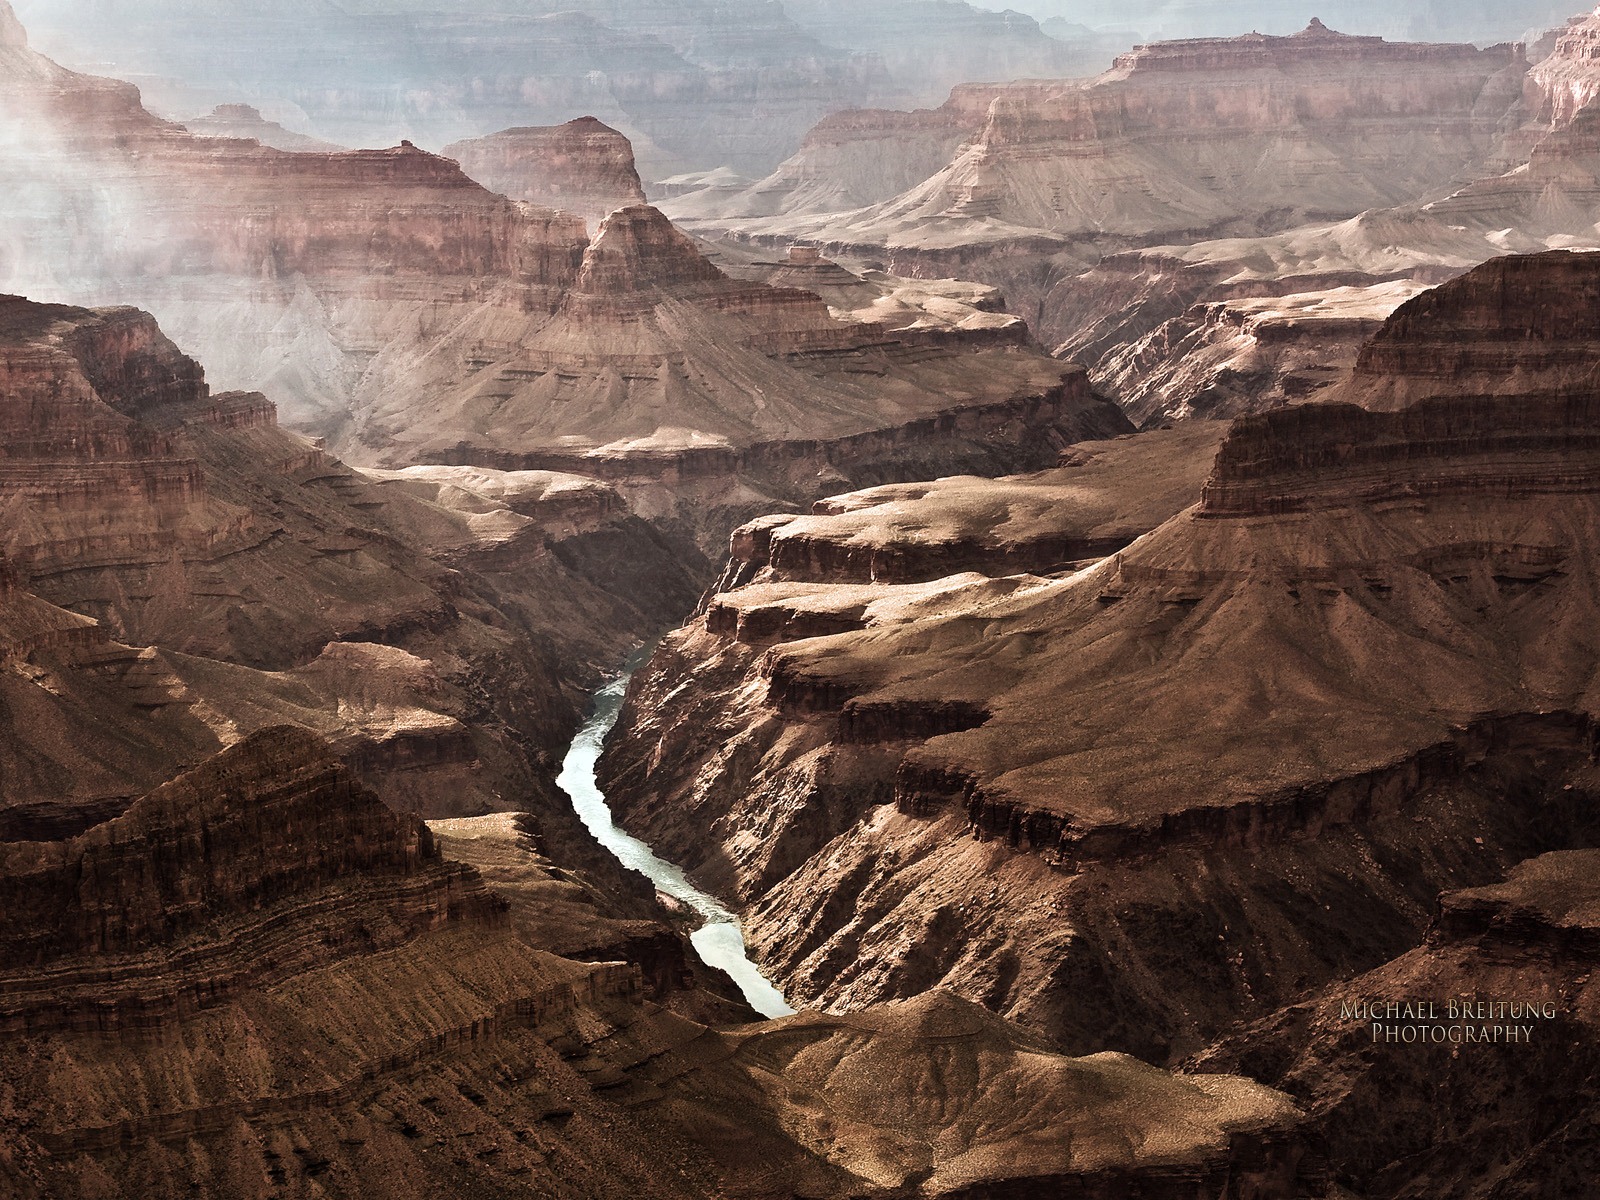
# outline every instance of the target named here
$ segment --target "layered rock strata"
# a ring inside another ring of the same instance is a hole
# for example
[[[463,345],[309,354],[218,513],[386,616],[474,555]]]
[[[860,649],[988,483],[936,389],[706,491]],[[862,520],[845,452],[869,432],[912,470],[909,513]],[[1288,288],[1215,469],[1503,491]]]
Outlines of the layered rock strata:
[[[1402,953],[1423,934],[1438,890],[1488,883],[1529,854],[1583,844],[1590,833],[1581,773],[1592,752],[1593,659],[1585,632],[1597,593],[1591,552],[1596,461],[1592,396],[1441,397],[1392,416],[1343,405],[1312,405],[1243,420],[1223,444],[1201,502],[1090,569],[1048,577],[960,575],[919,583],[828,583],[829,555],[852,547],[854,522],[912,558],[922,530],[941,528],[941,488],[875,524],[842,513],[837,539],[799,538],[783,570],[733,571],[701,620],[672,636],[637,682],[602,775],[627,824],[678,854],[705,881],[743,898],[759,955],[795,997],[843,1006],[943,984],[1080,1048],[1121,1047],[1159,1058],[1186,1052],[1237,1021]],[[1509,307],[1482,341],[1513,343],[1520,312]],[[781,540],[785,521],[746,533]],[[885,561],[882,547],[861,546],[862,562]],[[1555,284],[1564,266],[1532,260]],[[1119,469],[1141,478],[1137,448]],[[1553,361],[1570,343],[1541,344]]]
[[[671,209],[753,238],[781,234],[774,213],[788,234],[947,267],[970,260],[980,246],[1022,253],[1078,240],[1151,244],[1224,231],[1246,233],[1418,198],[1471,174],[1497,153],[1502,122],[1521,102],[1525,62],[1507,45],[1484,51],[1463,45],[1432,45],[1341,35],[1316,22],[1293,37],[1250,36],[1150,44],[1118,58],[1110,71],[1091,81],[1028,82],[957,89],[939,114],[887,115],[884,133],[906,126],[962,133],[952,159],[895,196],[861,196],[865,206],[852,210],[832,202],[850,196],[851,169],[808,161],[808,153],[834,160],[876,150],[880,143],[856,134],[853,152],[819,128],[800,156],[743,196],[719,201],[716,212],[675,200]],[[830,121],[833,128],[873,125],[869,113]],[[919,170],[936,143],[917,137]]]
[[[18,175],[5,177],[20,220],[0,277],[37,278],[49,294],[139,300],[204,361],[220,386],[262,388],[281,401],[286,424],[326,435],[339,452],[392,467],[419,462],[587,472],[630,484],[628,495],[648,510],[708,508],[705,497],[672,494],[682,475],[718,475],[713,544],[754,510],[807,501],[831,488],[834,474],[859,484],[958,469],[993,471],[1045,465],[1061,443],[1127,426],[1029,341],[1025,326],[993,312],[919,322],[911,310],[922,302],[947,310],[943,296],[903,292],[883,322],[830,308],[810,292],[729,278],[655,210],[637,204],[612,213],[590,237],[580,217],[518,203],[476,185],[455,164],[412,147],[340,154],[287,154],[247,142],[195,137],[146,115],[133,89],[77,76],[18,46],[5,94],[19,113]]]
[[[212,394],[198,365],[169,342],[149,315],[130,309],[91,311],[0,297],[0,498],[4,521],[7,707],[13,732],[4,809],[20,830],[77,828],[76,805],[100,821],[179,766],[267,724],[300,723],[326,736],[397,802],[431,811],[486,811],[553,799],[554,756],[577,722],[578,689],[630,642],[691,604],[700,585],[615,493],[591,481],[450,471],[409,491],[366,479],[276,423],[273,406],[258,394]],[[633,585],[641,570],[657,580],[649,594]]]
[[[1550,853],[1515,867],[1505,882],[1443,895],[1424,943],[1364,976],[1331,987],[1246,1028],[1203,1057],[1206,1071],[1230,1066],[1279,1083],[1303,1099],[1344,1185],[1371,1196],[1447,1194],[1467,1196],[1556,1194],[1581,1189],[1593,1165],[1590,1101],[1600,1067],[1594,1054],[1595,850]],[[1415,1006],[1410,1015],[1387,1008],[1403,997]]]
[[[388,809],[305,732],[264,731],[138,801],[124,815],[68,843],[0,843],[0,885],[9,918],[0,945],[0,1077],[9,1111],[0,1139],[0,1180],[17,1197],[231,1196],[286,1190],[332,1196],[423,1196],[445,1189],[531,1197],[862,1195],[863,1191],[977,1197],[1047,1185],[1105,1197],[1135,1188],[1157,1197],[1250,1185],[1263,1195],[1289,1195],[1299,1174],[1298,1111],[1281,1095],[1236,1076],[1173,1076],[1117,1055],[1068,1060],[955,996],[936,994],[844,1020],[813,1015],[716,1031],[645,1001],[638,965],[562,959],[527,939],[526,897],[498,898],[473,869],[444,860],[425,826]],[[958,1098],[945,1092],[950,1077],[973,1080]]]
[[[158,110],[185,114],[240,95],[273,111],[296,111],[315,133],[346,145],[380,145],[404,135],[432,148],[512,126],[553,125],[590,111],[640,141],[651,178],[727,164],[759,177],[792,152],[807,128],[838,107],[925,105],[966,80],[1053,77],[1090,72],[1126,43],[1120,39],[1049,38],[1030,17],[929,0],[886,0],[865,12],[825,0],[803,4],[743,6],[697,0],[650,3],[615,0],[547,0],[510,10],[484,0],[431,5],[372,0],[336,7],[307,3],[273,14],[226,12],[187,0],[154,0],[133,20],[81,0],[17,2],[47,52],[78,66],[114,62],[142,80]]]
[[[517,200],[578,214],[594,226],[614,210],[646,203],[646,196],[634,162],[632,145],[625,136],[593,117],[582,117],[559,126],[516,128],[446,146],[442,154],[459,162],[466,173],[488,188]]]

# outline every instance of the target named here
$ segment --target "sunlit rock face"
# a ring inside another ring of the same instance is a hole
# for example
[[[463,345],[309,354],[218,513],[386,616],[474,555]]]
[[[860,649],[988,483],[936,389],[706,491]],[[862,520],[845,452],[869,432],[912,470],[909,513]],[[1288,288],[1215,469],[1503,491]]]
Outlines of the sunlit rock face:
[[[734,197],[674,199],[667,210],[757,237],[785,228],[819,241],[964,263],[961,252],[1026,243],[1035,251],[1082,241],[1193,241],[1198,234],[1282,228],[1318,215],[1353,215],[1365,208],[1413,199],[1471,174],[1498,150],[1502,122],[1521,99],[1524,61],[1513,48],[1401,43],[1339,34],[1316,22],[1292,37],[1248,36],[1148,44],[1117,59],[1112,70],[1090,82],[1030,82],[957,88],[939,114],[862,114],[833,118],[813,132],[802,152],[767,180]],[[866,195],[851,185],[880,152],[910,136],[914,150],[889,153],[898,170],[925,166],[936,146],[960,133],[960,145],[926,177],[893,197]],[[839,211],[837,203],[848,196],[872,201],[857,211]]]
[[[434,814],[469,814],[553,803],[553,759],[578,717],[565,689],[636,636],[691,605],[699,588],[610,488],[593,480],[442,468],[430,479],[365,477],[278,424],[272,403],[258,393],[212,393],[197,362],[180,352],[148,314],[131,309],[87,310],[0,296],[0,657],[3,704],[21,719],[0,748],[0,837],[29,837],[103,818],[181,765],[272,723],[311,728],[398,805]],[[652,590],[634,587],[630,571],[651,573]]]
[[[8,152],[19,168],[3,184],[17,217],[1,246],[10,287],[50,298],[142,304],[204,361],[217,385],[273,394],[287,425],[327,437],[333,449],[361,460],[597,473],[671,513],[684,504],[710,547],[761,504],[807,502],[828,487],[956,470],[1004,471],[1046,465],[1063,443],[1128,427],[1119,413],[1090,394],[1081,373],[1042,354],[1023,323],[960,304],[920,323],[907,309],[951,307],[934,289],[904,289],[881,321],[868,296],[836,314],[816,293],[727,275],[655,209],[632,202],[590,227],[583,216],[514,200],[475,183],[457,163],[405,144],[392,149],[293,154],[250,141],[197,136],[145,113],[133,88],[74,74],[27,50],[15,49],[4,98],[16,113]],[[552,136],[585,152],[568,161],[566,180],[586,195],[632,201],[622,138],[585,124]],[[706,495],[687,503],[684,479],[702,480]]]
[[[1600,519],[1600,409],[1588,367],[1592,311],[1556,298],[1589,295],[1600,258],[1550,254],[1490,264],[1403,305],[1365,346],[1355,378],[1364,392],[1438,384],[1399,412],[1331,402],[1074,448],[1060,470],[997,483],[957,480],[836,497],[806,517],[775,516],[738,532],[727,571],[700,619],[670,636],[637,681],[600,774],[625,824],[681,856],[702,879],[744,899],[757,954],[796,998],[846,1005],[943,984],[1084,1049],[1117,1043],[1182,1058],[1233,1025],[1405,954],[1426,935],[1438,891],[1492,883],[1528,855],[1591,844],[1596,657],[1589,632],[1600,598],[1594,532]]]

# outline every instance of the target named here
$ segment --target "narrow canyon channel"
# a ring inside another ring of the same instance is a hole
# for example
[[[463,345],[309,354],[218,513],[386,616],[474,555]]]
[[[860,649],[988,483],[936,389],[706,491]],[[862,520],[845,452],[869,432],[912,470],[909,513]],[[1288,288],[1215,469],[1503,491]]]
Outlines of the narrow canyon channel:
[[[627,867],[647,875],[657,889],[689,907],[704,921],[690,937],[697,952],[707,964],[730,975],[754,1010],[769,1018],[794,1013],[782,995],[747,956],[742,931],[736,916],[714,897],[695,887],[681,868],[659,857],[649,845],[618,827],[596,777],[596,766],[606,738],[616,723],[630,676],[639,661],[631,661],[628,670],[595,692],[591,715],[576,735],[566,755],[556,782],[571,799],[576,813],[597,840]]]

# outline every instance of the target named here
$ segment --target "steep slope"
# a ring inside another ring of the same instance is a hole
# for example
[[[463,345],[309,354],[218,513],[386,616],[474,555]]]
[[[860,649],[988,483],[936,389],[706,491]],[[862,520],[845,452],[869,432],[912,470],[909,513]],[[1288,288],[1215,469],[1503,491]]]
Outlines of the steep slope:
[[[1352,215],[1366,208],[1418,198],[1475,174],[1497,151],[1502,122],[1520,101],[1525,63],[1512,48],[1411,44],[1337,34],[1316,22],[1298,34],[1162,43],[1139,47],[1098,78],[959,89],[938,115],[966,135],[948,163],[900,194],[853,212],[816,206],[835,198],[809,180],[821,171],[801,158],[780,169],[780,177],[803,184],[805,197],[775,202],[771,193],[785,186],[777,177],[751,189],[751,203],[726,199],[708,224],[749,236],[776,236],[781,224],[761,217],[782,211],[781,230],[823,243],[855,246],[900,258],[954,263],[970,259],[980,246],[1003,251],[1087,241],[1154,244],[1183,235],[1284,228],[1319,215]],[[851,152],[874,149],[878,143],[857,138]],[[824,150],[834,143],[819,137],[807,149]],[[913,118],[892,116],[891,128]]]
[[[1444,197],[1364,213],[1349,221],[1308,226],[1269,237],[1224,239],[1111,256],[1085,271],[1063,261],[1060,281],[1042,290],[1037,325],[1058,354],[1088,363],[1097,386],[1118,399],[1143,422],[1170,419],[1193,411],[1250,412],[1314,395],[1346,369],[1368,332],[1418,284],[1438,283],[1496,256],[1558,248],[1595,249],[1600,185],[1600,115],[1587,106],[1600,83],[1591,49],[1600,32],[1600,16],[1577,17],[1551,39],[1551,51],[1525,76],[1522,102],[1505,129],[1502,157],[1512,169],[1487,175]],[[1302,319],[1305,309],[1350,308],[1354,302],[1366,311],[1364,323]]]
[[[1342,1182],[1366,1195],[1535,1196],[1581,1192],[1594,1168],[1592,1099],[1600,1066],[1594,1054],[1595,876],[1597,852],[1584,850],[1550,853],[1517,866],[1503,883],[1443,895],[1424,944],[1367,974],[1339,984],[1246,1028],[1201,1058],[1205,1070],[1244,1069],[1293,1091],[1310,1110],[1320,1140],[1341,1168]],[[1387,1005],[1414,997],[1417,1007],[1409,1017]],[[1591,767],[1578,786],[1593,787]]]
[[[285,154],[253,143],[194,137],[145,115],[131,89],[75,76],[19,47],[6,95],[27,117],[16,121],[18,173],[0,177],[18,216],[3,264],[11,278],[40,279],[44,294],[139,302],[202,358],[221,387],[263,388],[282,401],[286,424],[328,436],[334,448],[354,460],[573,470],[614,478],[652,512],[722,505],[732,516],[708,518],[712,545],[752,512],[814,498],[836,474],[859,484],[960,470],[994,471],[1046,465],[1064,442],[1126,428],[1120,416],[1090,395],[1082,376],[1039,353],[1018,321],[883,323],[830,312],[813,294],[728,279],[656,211],[640,205],[616,211],[590,239],[581,217],[517,203],[474,184],[456,164],[410,147],[339,154]],[[716,477],[714,501],[685,497],[682,478]]]
[[[142,798],[122,816],[69,842],[0,844],[0,892],[9,918],[0,945],[0,1075],[9,1117],[0,1136],[0,1181],[17,1197],[237,1196],[283,1190],[331,1196],[421,1197],[443,1191],[513,1197],[860,1196],[864,1194],[986,1197],[1043,1183],[1100,1198],[1134,1187],[1159,1197],[1221,1191],[1242,1180],[1269,1196],[1295,1190],[1298,1112],[1280,1095],[1236,1076],[1173,1076],[1115,1055],[1065,1060],[992,1016],[943,994],[842,1019],[811,1015],[717,1032],[646,1002],[637,965],[563,959],[521,938],[511,903],[488,891],[476,870],[446,860],[421,822],[389,811],[306,733],[268,729]]]
[[[551,800],[553,757],[576,723],[579,688],[627,646],[690,605],[699,588],[614,492],[590,481],[517,479],[443,471],[451,493],[409,492],[366,480],[305,440],[277,428],[272,405],[258,394],[211,394],[199,366],[167,340],[149,315],[128,309],[91,311],[0,297],[0,513],[0,561],[6,562],[8,778],[4,805],[14,818],[72,822],[74,803],[102,815],[193,759],[264,725],[290,722],[318,730],[398,802],[430,811],[484,811]],[[633,588],[631,571],[652,572],[654,591]]]
[[[936,572],[949,500],[939,488],[874,525],[850,512],[809,518],[764,574],[735,569],[701,621],[672,636],[636,682],[617,743],[602,764],[607,787],[630,827],[668,847],[710,884],[742,898],[762,960],[796,997],[845,1006],[943,984],[1081,1049],[1122,1048],[1162,1059],[1324,982],[1373,967],[1415,944],[1439,889],[1487,883],[1528,854],[1587,843],[1590,820],[1570,789],[1587,757],[1594,684],[1596,411],[1592,389],[1562,395],[1440,396],[1393,415],[1319,404],[1239,421],[1220,450],[1201,502],[1096,566],[1073,573],[866,583],[873,571],[832,562],[891,563],[928,550]],[[1154,457],[1169,434],[1141,435],[1096,484],[1108,507],[1160,472]],[[957,570],[996,553],[999,576],[1018,533],[1000,524],[989,538],[967,536]],[[1584,342],[1577,328],[1525,348],[1559,362]],[[1481,339],[1516,344],[1521,308],[1482,305],[1505,324]],[[1562,295],[1563,262],[1532,259],[1547,297]],[[786,542],[781,525],[749,533],[774,545]]]

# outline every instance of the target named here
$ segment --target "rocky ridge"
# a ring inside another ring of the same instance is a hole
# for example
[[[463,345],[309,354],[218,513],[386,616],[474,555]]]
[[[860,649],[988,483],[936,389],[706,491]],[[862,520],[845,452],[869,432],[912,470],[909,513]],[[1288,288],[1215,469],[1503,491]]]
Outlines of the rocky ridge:
[[[873,496],[797,524],[793,552],[775,553],[791,521],[753,526],[704,618],[671,637],[637,680],[602,778],[628,826],[676,853],[704,882],[742,898],[758,954],[795,997],[843,1007],[944,985],[1083,1051],[1112,1046],[1160,1059],[1189,1053],[1234,1024],[1400,955],[1422,938],[1438,891],[1490,883],[1528,855],[1584,844],[1594,665],[1583,629],[1594,604],[1592,394],[1508,396],[1441,396],[1394,415],[1320,404],[1242,420],[1223,443],[1201,501],[1089,569],[1042,575],[1006,575],[1008,536],[968,537],[967,574],[939,575],[945,506],[960,496],[959,480],[873,512]],[[1134,438],[1091,487],[1133,495],[1172,430]],[[1517,344],[1521,308],[1483,306],[1486,345]],[[866,582],[879,564],[925,555],[923,582]],[[1583,338],[1578,327],[1526,346],[1526,360],[1558,361]],[[1426,321],[1395,318],[1384,334],[1427,345]],[[1526,268],[1559,283],[1567,264],[1533,258]],[[1000,557],[986,576],[980,558],[986,541]],[[1429,304],[1451,311],[1449,287]]]
[[[0,1138],[0,1180],[20,1198],[186,1194],[219,1197],[291,1187],[331,1196],[369,1195],[375,1178],[395,1197],[486,1186],[504,1197],[766,1195],[775,1186],[830,1198],[872,1192],[972,1197],[1049,1182],[1098,1197],[1130,1184],[1162,1197],[1243,1178],[1264,1192],[1287,1193],[1298,1173],[1297,1112],[1281,1095],[1234,1076],[1176,1077],[1116,1055],[1067,1060],[985,1012],[944,994],[842,1020],[813,1014],[717,1031],[649,1003],[634,963],[571,961],[522,938],[516,900],[493,895],[475,869],[444,860],[425,825],[389,810],[304,731],[265,730],[137,801],[125,814],[69,842],[0,844],[0,886],[13,919],[0,946],[0,1077],[10,1117]],[[952,1076],[980,1082],[961,1099],[924,1100]]]
[[[1239,1069],[1279,1083],[1306,1103],[1320,1140],[1344,1167],[1344,1183],[1367,1194],[1537,1195],[1580,1189],[1593,1158],[1585,1126],[1598,1065],[1593,1054],[1595,937],[1594,886],[1595,850],[1549,853],[1514,867],[1505,882],[1444,894],[1422,945],[1363,976],[1341,983],[1247,1027],[1200,1058],[1204,1070]],[[1395,1022],[1359,1007],[1373,996],[1415,997],[1421,1016]],[[1374,1043],[1375,1020],[1409,1040]],[[1429,1103],[1396,1103],[1396,1098],[1425,1095]],[[1573,1098],[1567,1105],[1548,1104],[1550,1094]]]
[[[1293,226],[1317,215],[1353,215],[1367,208],[1414,199],[1470,175],[1497,152],[1501,123],[1520,99],[1526,65],[1508,45],[1495,48],[1401,43],[1337,34],[1316,22],[1294,37],[1248,36],[1146,45],[1117,59],[1111,70],[1091,81],[1034,81],[957,89],[939,114],[886,115],[886,132],[908,125],[963,135],[951,159],[895,196],[873,196],[854,212],[829,203],[850,195],[851,169],[807,162],[808,149],[836,158],[852,154],[819,129],[801,155],[744,196],[719,199],[713,207],[675,199],[668,210],[741,237],[800,236],[819,244],[887,255],[891,264],[965,265],[987,246],[991,254],[1039,253],[1079,240],[1106,247]],[[869,113],[831,118],[830,127],[872,126]],[[916,141],[918,171],[930,158],[935,143]],[[858,133],[851,141],[869,152],[879,143]]]
[[[430,811],[485,811],[552,797],[553,755],[577,723],[576,698],[596,667],[693,599],[698,587],[616,494],[588,481],[550,479],[512,505],[495,500],[523,483],[488,473],[437,472],[454,480],[450,495],[409,492],[368,481],[304,439],[277,428],[273,406],[258,394],[212,394],[197,363],[178,351],[148,314],[129,309],[93,311],[0,297],[0,502],[5,519],[8,703],[13,714],[5,814],[22,828],[74,828],[76,805],[100,819],[176,769],[267,724],[298,723],[322,733],[396,801]],[[655,575],[659,607],[628,601],[629,579],[607,563],[617,557]]]
[[[10,277],[44,279],[46,293],[137,301],[204,359],[220,386],[268,389],[292,427],[326,434],[343,455],[391,467],[421,462],[589,473],[615,482],[649,512],[709,506],[673,490],[682,476],[716,477],[711,543],[754,510],[811,500],[837,476],[861,484],[957,469],[992,471],[1045,465],[1063,442],[1126,427],[1083,386],[1082,377],[1039,354],[1020,323],[986,318],[966,325],[906,318],[907,291],[891,324],[836,316],[812,294],[728,278],[654,210],[637,205],[614,212],[590,238],[580,217],[520,204],[476,185],[453,163],[411,147],[340,154],[286,154],[249,142],[195,138],[144,113],[133,90],[78,77],[20,49],[9,95],[40,124],[68,138],[68,150],[44,138],[20,148],[19,231],[31,220],[55,233],[16,243]],[[84,204],[69,167],[93,172],[95,194],[127,198],[109,213]],[[417,420],[417,396],[427,394],[429,417]]]

